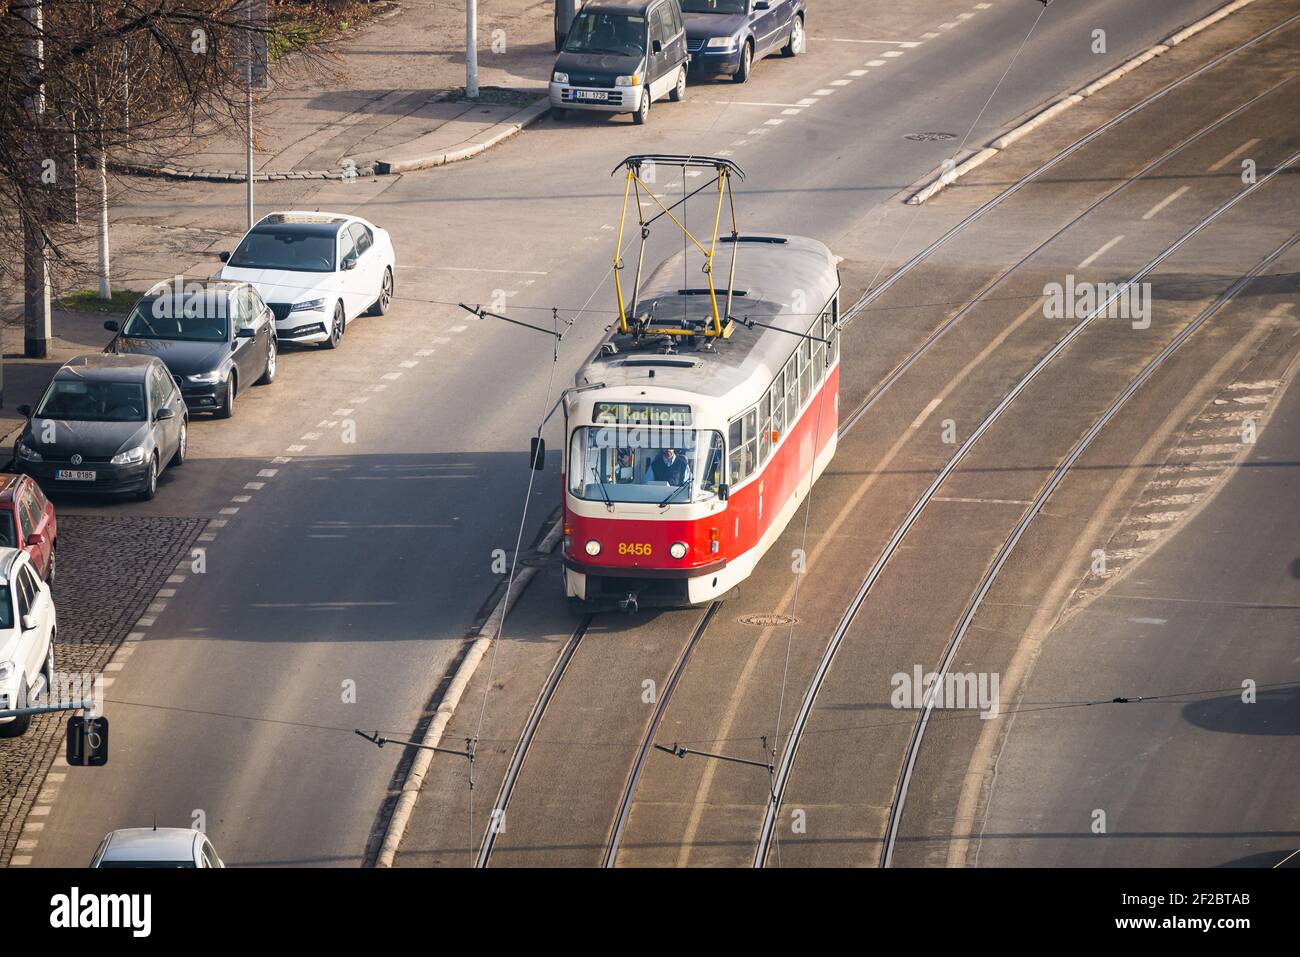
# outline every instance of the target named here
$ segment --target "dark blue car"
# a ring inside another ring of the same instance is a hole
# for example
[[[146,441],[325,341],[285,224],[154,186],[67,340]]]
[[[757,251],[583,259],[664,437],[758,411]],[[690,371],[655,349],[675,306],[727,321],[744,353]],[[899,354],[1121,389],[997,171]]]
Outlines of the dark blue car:
[[[739,84],[747,81],[757,60],[778,50],[786,57],[798,56],[806,50],[806,0],[681,0],[692,72],[699,75],[730,76]]]

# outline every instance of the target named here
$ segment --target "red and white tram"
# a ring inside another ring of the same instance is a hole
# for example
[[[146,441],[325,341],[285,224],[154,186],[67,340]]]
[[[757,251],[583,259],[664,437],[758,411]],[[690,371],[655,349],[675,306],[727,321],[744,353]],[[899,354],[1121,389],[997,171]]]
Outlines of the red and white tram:
[[[706,335],[718,315],[713,289],[683,288],[683,253],[666,260],[647,280],[634,305],[635,323],[617,325],[582,367],[565,399],[566,432],[563,561],[567,596],[591,609],[697,604],[723,596],[745,579],[788,523],[836,450],[839,367],[838,301],[840,285],[835,259],[825,245],[805,237],[735,234],[718,240],[733,256],[727,324]]]

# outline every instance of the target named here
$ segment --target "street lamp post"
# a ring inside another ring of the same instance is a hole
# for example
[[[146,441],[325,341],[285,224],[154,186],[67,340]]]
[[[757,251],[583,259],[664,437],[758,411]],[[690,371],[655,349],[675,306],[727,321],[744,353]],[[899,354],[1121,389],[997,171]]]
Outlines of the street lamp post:
[[[479,94],[477,52],[477,0],[466,0],[466,97],[472,99],[477,98]]]

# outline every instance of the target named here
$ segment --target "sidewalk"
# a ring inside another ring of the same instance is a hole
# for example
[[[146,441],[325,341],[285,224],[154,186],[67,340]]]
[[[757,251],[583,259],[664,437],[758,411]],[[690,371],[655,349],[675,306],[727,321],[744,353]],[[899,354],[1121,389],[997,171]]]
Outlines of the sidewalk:
[[[389,174],[433,167],[473,156],[524,128],[547,112],[546,86],[554,59],[551,5],[533,0],[480,0],[478,29],[480,98],[465,100],[464,4],[437,0],[403,0],[388,4],[353,31],[326,45],[336,62],[337,76],[308,76],[291,62],[272,66],[270,88],[255,105],[254,182],[299,179],[342,179],[354,167],[358,176]],[[246,173],[245,140],[238,130],[200,139],[201,150],[168,165],[154,166],[120,155],[114,167],[121,172],[184,179],[244,182]]]

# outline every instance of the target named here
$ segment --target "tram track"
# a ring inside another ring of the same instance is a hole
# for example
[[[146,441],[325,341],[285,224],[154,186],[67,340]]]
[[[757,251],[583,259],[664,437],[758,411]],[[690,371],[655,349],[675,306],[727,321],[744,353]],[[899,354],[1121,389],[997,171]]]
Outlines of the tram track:
[[[779,760],[753,861],[753,867],[763,868],[774,837],[775,823],[812,707],[845,636],[875,583],[930,500],[979,440],[1042,370],[1092,324],[1124,290],[1140,282],[1194,237],[1300,160],[1300,153],[1294,153],[1259,179],[1218,206],[1142,267],[1113,294],[1081,320],[1029,369],[990,411],[948,460],[897,527],[857,590],[842,616],[819,662],[799,707]]]
[[[946,674],[964,638],[1004,565],[1030,525],[1069,471],[1101,432],[1115,417],[1131,397],[1189,338],[1267,268],[1300,241],[1299,232],[1274,249],[1237,280],[1183,329],[1125,388],[1058,465],[1004,542],[981,581],[945,648],[935,674]],[[891,866],[912,775],[934,704],[933,698],[927,696],[908,746],[887,819],[880,862],[881,868]]]
[[[842,316],[841,327],[846,327],[913,270],[982,217],[1108,131],[1202,75],[1294,24],[1300,17],[1298,13],[1225,52],[1151,94],[1078,139],[992,197],[891,272],[885,281],[865,292]],[[1178,142],[1098,198],[1009,267],[1001,271],[902,360],[868,394],[840,424],[838,435],[847,435],[889,389],[977,305],[1034,256],[1114,196],[1295,79],[1300,73],[1293,73]],[[505,814],[523,766],[546,711],[593,619],[587,615],[570,636],[538,699],[514,751],[475,865],[488,867],[498,832],[494,821]],[[710,604],[672,668],[652,718],[641,741],[609,833],[603,860],[604,867],[614,866],[644,766],[653,749],[653,739],[679,680],[721,603]],[[761,867],[790,766],[784,760],[773,785],[776,798],[769,805],[755,865]],[[926,502],[959,460],[1010,400],[1006,399],[961,450],[925,497]],[[1031,373],[1030,378],[1072,339],[1091,318],[1074,329]],[[809,703],[829,668],[819,668],[805,701]],[[868,576],[867,590],[883,568],[885,556],[877,561]],[[1221,214],[1249,193],[1248,189],[1211,215]],[[1209,223],[1204,222],[1177,241],[1180,245]],[[908,528],[924,506],[922,502],[906,519]],[[853,616],[865,597],[865,588],[851,606]],[[840,639],[852,617],[835,631]],[[887,552],[891,555],[899,543],[893,538]],[[808,715],[801,707],[800,726]],[[1142,275],[1159,264],[1153,261]],[[1162,256],[1172,255],[1173,246]]]

